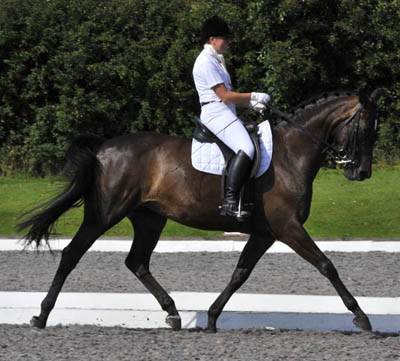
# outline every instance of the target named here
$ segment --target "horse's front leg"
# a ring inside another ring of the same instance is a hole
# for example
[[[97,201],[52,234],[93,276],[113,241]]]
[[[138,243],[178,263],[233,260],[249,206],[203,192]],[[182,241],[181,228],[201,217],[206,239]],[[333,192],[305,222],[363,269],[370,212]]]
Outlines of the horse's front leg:
[[[362,310],[353,296],[347,289],[341,280],[336,269],[333,264],[318,247],[301,225],[297,224],[287,226],[284,236],[280,240],[285,243],[303,258],[317,268],[320,273],[329,279],[344,303],[348,310],[352,312],[355,316],[353,323],[359,328],[366,331],[371,331],[372,329],[369,319],[365,313]]]
[[[233,294],[240,288],[249,277],[257,262],[268,249],[275,241],[271,235],[251,235],[242,252],[235,270],[234,271],[231,279],[228,285],[210,307],[208,313],[208,324],[205,331],[210,332],[216,332],[216,322],[224,307]]]

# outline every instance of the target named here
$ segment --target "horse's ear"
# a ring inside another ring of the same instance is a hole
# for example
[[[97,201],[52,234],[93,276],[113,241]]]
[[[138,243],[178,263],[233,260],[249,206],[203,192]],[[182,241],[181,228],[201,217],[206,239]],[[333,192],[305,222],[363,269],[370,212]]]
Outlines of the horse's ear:
[[[383,92],[383,88],[378,88],[374,90],[369,98],[371,99],[369,100],[375,104],[377,103],[379,99]]]
[[[359,98],[359,102],[363,105],[366,106],[369,102],[370,101],[369,96],[370,91],[368,87],[363,87],[365,88],[361,88],[358,93]]]
[[[367,86],[367,87],[360,89],[359,94],[359,100],[361,104],[366,105],[369,103],[376,104],[383,91],[383,88],[378,88],[373,91],[372,92],[370,96],[371,88]]]

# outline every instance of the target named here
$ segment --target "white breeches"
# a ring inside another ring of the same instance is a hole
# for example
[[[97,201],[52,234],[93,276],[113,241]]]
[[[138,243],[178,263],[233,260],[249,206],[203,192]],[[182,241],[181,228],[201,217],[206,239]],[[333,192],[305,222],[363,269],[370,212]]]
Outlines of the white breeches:
[[[225,144],[230,148],[237,154],[241,150],[245,152],[248,155],[250,159],[253,159],[255,151],[254,146],[250,137],[247,131],[239,118],[232,122],[225,122],[220,119],[216,119],[204,125],[212,132]]]
[[[213,108],[223,107],[218,104],[212,104],[208,105],[205,105],[202,110],[201,119],[202,123],[225,144],[237,154],[241,150],[245,152],[252,160],[254,157],[255,150],[251,139],[247,131],[242,122],[235,113],[225,106],[225,110],[219,109],[218,113],[210,110]]]

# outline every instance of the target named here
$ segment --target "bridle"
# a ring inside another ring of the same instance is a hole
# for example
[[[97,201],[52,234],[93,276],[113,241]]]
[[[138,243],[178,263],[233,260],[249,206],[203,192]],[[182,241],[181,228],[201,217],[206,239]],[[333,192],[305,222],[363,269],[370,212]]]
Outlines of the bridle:
[[[318,145],[323,149],[322,154],[329,150],[335,153],[335,161],[340,164],[349,164],[354,165],[357,163],[356,156],[358,145],[358,137],[360,125],[361,111],[362,113],[363,108],[361,104],[355,112],[338,126],[334,131],[336,132],[349,125],[352,127],[348,135],[343,147],[339,148],[320,137],[316,136],[303,126],[290,117],[289,115],[277,109],[269,103],[267,105],[271,112],[289,123],[299,129],[309,137]]]
[[[347,135],[346,140],[343,147],[339,149],[340,154],[342,154],[341,158],[336,160],[337,163],[342,164],[353,164],[353,165],[357,163],[356,158],[356,154],[358,146],[358,138],[360,126],[361,113],[364,108],[360,105],[353,115],[348,118],[337,127],[334,131],[336,133],[341,130],[347,126],[351,126],[351,128]]]

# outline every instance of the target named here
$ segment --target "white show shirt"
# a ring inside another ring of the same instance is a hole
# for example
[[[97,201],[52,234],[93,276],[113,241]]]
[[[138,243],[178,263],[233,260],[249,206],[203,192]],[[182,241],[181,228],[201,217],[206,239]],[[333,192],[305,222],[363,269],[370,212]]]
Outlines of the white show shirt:
[[[229,104],[220,103],[220,100],[212,88],[218,84],[224,84],[227,90],[232,90],[230,75],[224,69],[223,64],[218,61],[217,57],[210,54],[207,49],[203,49],[196,60],[193,69],[193,77],[196,89],[198,93],[200,103],[214,102],[203,107],[202,106],[201,121],[205,124],[218,116],[223,116],[225,120],[232,121],[237,118],[235,105],[231,103]]]
[[[200,103],[209,103],[202,106],[200,118],[201,122],[225,144],[237,154],[239,150],[243,150],[252,160],[254,156],[254,147],[247,131],[244,127],[241,121],[237,116],[235,104],[231,103],[226,104],[222,102],[212,88],[217,85],[223,83],[228,91],[232,90],[230,75],[227,71],[223,57],[214,50],[210,44],[205,44],[204,48],[197,58],[193,68],[193,76]]]
[[[211,101],[220,101],[216,94],[212,89],[215,85],[224,83],[227,90],[232,90],[231,80],[229,74],[225,72],[223,68],[219,63],[216,57],[210,55],[204,48],[196,60],[193,69],[193,76],[197,92],[198,91],[200,103],[203,103]]]

